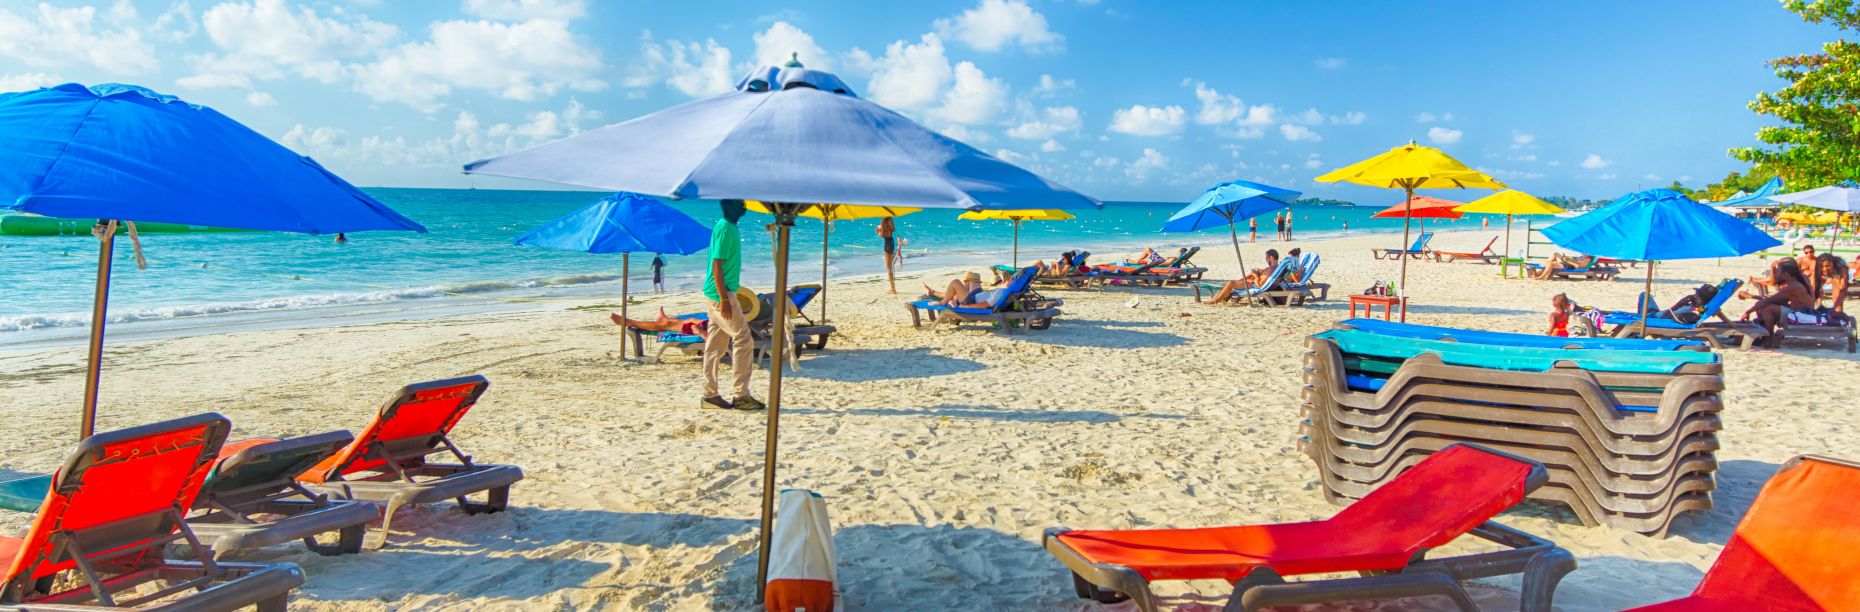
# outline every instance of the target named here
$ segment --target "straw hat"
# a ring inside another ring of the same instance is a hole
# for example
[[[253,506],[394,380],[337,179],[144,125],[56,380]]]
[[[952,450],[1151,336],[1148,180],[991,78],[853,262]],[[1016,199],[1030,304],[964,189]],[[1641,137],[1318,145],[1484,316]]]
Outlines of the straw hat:
[[[964,282],[980,282],[980,275],[974,271],[964,272],[963,277]]]
[[[739,287],[735,297],[740,310],[746,320],[753,320],[759,315],[762,307],[758,294],[753,290],[746,287]]]

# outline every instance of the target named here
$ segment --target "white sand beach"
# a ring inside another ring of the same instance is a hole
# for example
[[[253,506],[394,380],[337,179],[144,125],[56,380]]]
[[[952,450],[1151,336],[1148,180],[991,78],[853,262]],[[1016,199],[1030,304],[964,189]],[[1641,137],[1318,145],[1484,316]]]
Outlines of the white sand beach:
[[[1371,259],[1369,248],[1398,246],[1385,234],[1293,243],[1322,255],[1332,299],[1298,309],[1192,305],[1187,288],[1056,291],[1066,313],[1048,330],[1007,337],[974,325],[955,332],[913,330],[902,305],[923,278],[939,285],[961,270],[911,271],[894,296],[872,280],[831,284],[829,312],[839,329],[827,351],[808,354],[784,385],[779,486],[809,488],[825,496],[832,512],[846,610],[1104,608],[1075,598],[1066,571],[1038,545],[1047,527],[1106,528],[1220,525],[1319,518],[1337,511],[1319,494],[1311,461],[1296,451],[1303,338],[1347,316],[1346,295],[1397,275],[1397,263]],[[309,576],[291,606],[302,610],[696,610],[752,608],[764,415],[698,409],[700,366],[695,356],[642,365],[618,363],[618,333],[604,310],[561,304],[539,311],[113,343],[108,348],[98,429],[120,428],[209,410],[232,418],[236,439],[360,428],[392,390],[409,383],[482,372],[493,382],[487,395],[457,429],[455,439],[479,462],[520,464],[529,477],[514,488],[508,513],[468,517],[448,505],[402,510],[386,550],[326,559],[289,544],[247,558],[298,562]],[[1673,598],[1691,591],[1767,477],[1796,453],[1860,456],[1860,423],[1846,389],[1860,371],[1854,354],[1794,345],[1785,351],[1725,353],[1726,398],[1714,511],[1685,515],[1664,540],[1579,523],[1564,508],[1532,503],[1500,520],[1572,550],[1581,565],[1556,592],[1562,610],[1608,610]],[[1641,268],[1610,282],[1501,280],[1495,266],[1414,262],[1409,267],[1410,322],[1542,334],[1551,294],[1565,292],[1582,304],[1623,308],[1642,290]],[[0,354],[1,474],[50,471],[68,451],[76,428],[84,355],[81,346]],[[1695,284],[1762,270],[1752,257],[1662,264],[1654,288],[1663,303]],[[1186,609],[1218,609],[1229,587],[1215,582],[1163,587]],[[1218,244],[1196,258],[1216,278],[1230,278],[1238,267],[1229,248]],[[1476,251],[1495,231],[1442,233],[1434,248]],[[644,300],[634,313],[698,311],[689,294]],[[1494,581],[1479,596],[1497,610],[1511,608],[1513,582]],[[16,536],[28,517],[7,515],[0,530]],[[1246,245],[1247,262],[1257,266],[1264,249],[1289,244]],[[803,280],[818,262],[797,257],[793,268]],[[756,373],[757,396],[767,392],[766,372]]]

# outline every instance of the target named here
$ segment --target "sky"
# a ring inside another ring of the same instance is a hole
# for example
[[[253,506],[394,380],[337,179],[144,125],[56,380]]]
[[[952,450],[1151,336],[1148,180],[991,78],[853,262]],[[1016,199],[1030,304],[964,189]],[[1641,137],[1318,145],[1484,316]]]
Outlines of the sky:
[[[462,0],[162,0],[87,2],[0,0],[0,92],[71,82],[130,82],[213,107],[365,186],[537,188],[542,184],[461,175],[460,165],[728,90],[749,69],[797,55],[807,66],[837,72],[860,94],[985,151],[1103,200],[1185,201],[1222,180],[1245,179],[1362,203],[1393,203],[1400,195],[1367,187],[1315,183],[1312,177],[1412,140],[1431,145],[1528,193],[1606,199],[1679,180],[1696,187],[1742,168],[1725,149],[1753,144],[1753,132],[1768,121],[1745,107],[1754,94],[1781,86],[1765,60],[1816,50],[1839,35],[1764,0],[1509,2],[1154,2],[1131,0],[961,0],[949,2]]]

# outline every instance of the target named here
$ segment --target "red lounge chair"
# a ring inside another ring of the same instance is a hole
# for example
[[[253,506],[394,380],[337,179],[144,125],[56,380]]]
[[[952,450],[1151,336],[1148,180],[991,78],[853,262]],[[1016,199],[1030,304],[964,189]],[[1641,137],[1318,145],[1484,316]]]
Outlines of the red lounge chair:
[[[1452,252],[1436,250],[1431,253],[1435,261],[1455,262],[1462,259],[1477,260],[1483,263],[1497,264],[1500,255],[1492,251],[1492,247],[1498,241],[1498,236],[1494,236],[1480,251],[1475,253],[1459,252]]]
[[[31,526],[23,538],[0,538],[0,559],[9,562],[5,580],[0,589],[0,610],[87,609],[86,605],[154,610],[231,610],[255,605],[261,612],[282,611],[291,592],[305,581],[302,571],[295,564],[216,563],[183,521],[183,509],[191,508],[231,427],[228,420],[212,413],[95,435],[82,441],[57,472]],[[195,550],[196,562],[164,559],[163,547],[184,540]],[[157,580],[165,581],[158,590],[128,594],[139,586]]]
[[[1690,596],[1637,609],[1631,612],[1783,610],[1789,611],[1860,610],[1860,559],[1853,552],[1860,549],[1860,521],[1854,513],[1852,496],[1860,484],[1860,463],[1816,456],[1800,456],[1790,461],[1765,485],[1721,553]]]
[[[415,384],[402,388],[384,405],[374,420],[345,448],[298,477],[299,482],[338,499],[385,501],[380,538],[369,546],[378,549],[384,545],[394,513],[401,505],[431,503],[454,498],[467,514],[502,511],[508,505],[509,486],[525,477],[518,466],[475,464],[447,436],[488,387],[488,380],[479,375]],[[428,463],[427,456],[449,452],[459,463],[455,464]],[[482,504],[469,501],[466,496],[486,492],[488,500]]]
[[[1440,451],[1327,520],[1298,523],[1209,528],[1088,531],[1049,530],[1044,539],[1045,548],[1073,571],[1077,595],[1107,603],[1131,599],[1145,612],[1159,609],[1149,583],[1160,580],[1224,580],[1236,584],[1227,610],[1253,610],[1265,607],[1332,601],[1446,595],[1467,611],[1478,609],[1457,581],[1523,572],[1522,608],[1527,612],[1548,611],[1557,582],[1576,566],[1573,556],[1548,541],[1489,521],[1494,515],[1518,503],[1549,479],[1544,467],[1536,462],[1470,444],[1460,444]],[[1468,533],[1511,549],[1442,559],[1425,559],[1426,552]],[[1362,572],[1363,578],[1286,582],[1282,576],[1333,572]]]

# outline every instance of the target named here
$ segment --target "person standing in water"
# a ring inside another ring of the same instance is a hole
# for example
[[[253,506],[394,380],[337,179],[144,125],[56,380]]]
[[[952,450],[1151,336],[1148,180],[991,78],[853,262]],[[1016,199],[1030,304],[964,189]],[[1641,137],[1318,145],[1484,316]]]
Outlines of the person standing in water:
[[[346,237],[346,233],[339,232],[335,238],[334,241],[335,244],[344,244],[350,242]]]
[[[1258,222],[1257,217],[1249,218],[1249,243],[1257,242]]]
[[[894,270],[897,251],[897,244],[895,236],[896,229],[893,217],[887,216],[881,220],[877,228],[877,234],[882,238],[883,244],[885,267],[889,294],[896,294]]]
[[[650,264],[652,275],[652,285],[654,293],[665,293],[664,281],[663,270],[665,266],[665,262],[661,253],[656,253]]]
[[[700,407],[752,410],[765,409],[764,405],[750,394],[749,385],[756,362],[753,358],[753,340],[745,314],[735,299],[740,286],[741,259],[741,242],[737,222],[746,212],[745,201],[733,199],[721,200],[722,218],[714,225],[707,253],[708,264],[703,287],[704,296],[709,300],[708,315],[709,324],[705,335],[703,396]],[[733,400],[724,400],[719,391],[718,371],[726,350],[731,354]]]

